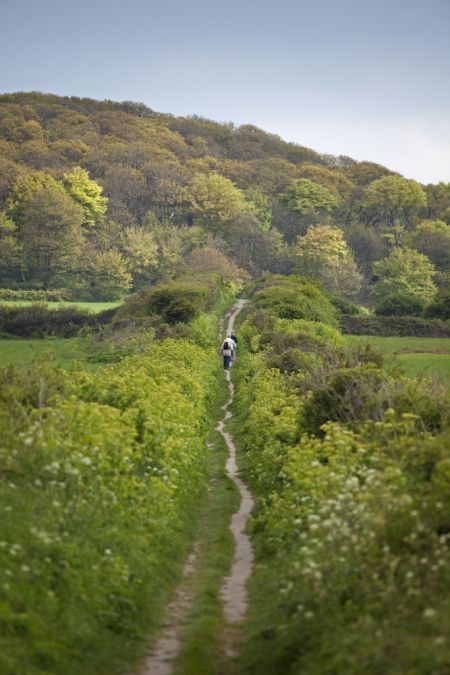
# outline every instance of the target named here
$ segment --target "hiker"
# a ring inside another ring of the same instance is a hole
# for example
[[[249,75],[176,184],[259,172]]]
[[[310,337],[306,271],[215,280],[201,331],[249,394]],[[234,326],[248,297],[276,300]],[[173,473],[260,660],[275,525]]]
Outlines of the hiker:
[[[227,336],[223,343],[221,347],[221,352],[223,356],[224,364],[224,369],[229,370],[230,368],[234,351],[233,348],[233,342],[229,336]]]

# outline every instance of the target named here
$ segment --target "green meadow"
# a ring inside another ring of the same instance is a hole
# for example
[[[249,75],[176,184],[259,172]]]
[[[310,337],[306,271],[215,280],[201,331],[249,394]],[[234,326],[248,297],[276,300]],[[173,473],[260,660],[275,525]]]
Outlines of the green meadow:
[[[384,354],[387,366],[398,365],[410,376],[419,376],[423,375],[436,377],[450,381],[450,338],[405,337],[356,336],[348,335],[343,337],[349,346],[368,341]]]
[[[19,339],[0,339],[0,366],[16,364],[27,364],[38,358],[38,359],[50,362],[54,365],[63,367],[67,369],[74,367],[75,363],[82,363],[84,367],[90,370],[99,365],[91,363],[87,360],[88,355],[86,342],[86,338],[73,337],[73,338]]]
[[[28,307],[37,304],[45,304],[48,309],[59,309],[63,307],[77,308],[90,311],[94,313],[97,313],[120,306],[122,303],[121,301],[107,302],[74,302],[66,301],[37,303],[33,301],[0,300],[0,305],[4,305],[10,307]]]

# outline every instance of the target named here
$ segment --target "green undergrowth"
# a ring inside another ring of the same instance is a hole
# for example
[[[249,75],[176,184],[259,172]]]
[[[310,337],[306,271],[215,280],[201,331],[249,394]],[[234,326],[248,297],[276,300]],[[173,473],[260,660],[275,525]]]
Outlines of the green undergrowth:
[[[445,675],[450,662],[449,642],[450,444],[448,388],[426,380],[405,378],[399,371],[383,370],[380,353],[364,345],[348,349],[334,327],[307,318],[290,320],[276,316],[276,303],[268,301],[269,313],[250,303],[246,311],[248,317],[240,329],[239,359],[233,370],[237,381],[233,433],[238,445],[241,469],[257,500],[250,523],[256,556],[254,575],[249,582],[250,602],[248,619],[245,623],[239,672],[249,675],[359,675],[398,674]]]
[[[3,516],[0,522],[0,671],[5,675],[79,675],[109,675],[126,671],[160,623],[163,608],[181,574],[182,564],[196,533],[198,509],[210,483],[207,445],[212,417],[216,415],[218,382],[224,377],[217,354],[217,309],[227,301],[223,292],[212,314],[200,313],[179,332],[182,336],[153,341],[151,332],[138,349],[93,373],[81,368],[69,373],[54,365],[39,362],[0,370],[0,464],[0,502]]]

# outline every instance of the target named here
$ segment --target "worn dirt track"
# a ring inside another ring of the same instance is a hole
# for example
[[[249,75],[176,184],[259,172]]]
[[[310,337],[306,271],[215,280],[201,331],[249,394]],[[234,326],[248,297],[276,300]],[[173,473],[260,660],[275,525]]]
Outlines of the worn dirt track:
[[[240,508],[233,516],[229,526],[235,541],[234,560],[229,574],[224,580],[221,591],[224,613],[228,626],[224,639],[224,651],[229,656],[235,655],[235,634],[233,630],[244,618],[248,603],[247,599],[246,582],[252,571],[253,565],[253,552],[250,539],[244,530],[250,513],[253,507],[253,499],[248,489],[238,475],[235,446],[231,434],[225,431],[225,422],[233,416],[229,409],[234,397],[234,387],[230,377],[230,372],[226,371],[225,375],[228,383],[230,398],[223,407],[224,415],[216,427],[223,437],[228,448],[229,453],[226,465],[226,471],[229,477],[235,484],[241,496]],[[171,675],[176,658],[181,650],[181,633],[187,612],[193,601],[187,589],[187,579],[195,571],[195,567],[199,542],[197,542],[184,567],[183,577],[172,601],[166,609],[166,618],[158,639],[140,671],[140,675]],[[227,332],[232,332],[235,319],[245,305],[245,300],[238,300],[228,317]],[[222,333],[225,321],[221,319],[220,328]]]

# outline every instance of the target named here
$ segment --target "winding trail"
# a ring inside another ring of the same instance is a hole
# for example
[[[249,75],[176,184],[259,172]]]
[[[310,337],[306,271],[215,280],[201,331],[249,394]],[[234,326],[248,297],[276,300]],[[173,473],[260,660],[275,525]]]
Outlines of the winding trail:
[[[225,370],[230,396],[229,401],[221,408],[225,412],[223,419],[219,421],[216,428],[223,437],[229,452],[226,464],[226,473],[235,484],[241,496],[241,502],[238,510],[231,518],[230,529],[235,540],[235,550],[234,559],[229,575],[225,578],[220,593],[223,605],[224,615],[228,625],[224,638],[224,651],[227,656],[232,657],[236,652],[236,627],[244,618],[248,604],[246,582],[252,571],[253,565],[253,552],[250,539],[244,532],[254,502],[248,489],[239,477],[236,456],[236,449],[231,434],[225,431],[225,424],[233,415],[228,409],[234,398],[234,386],[230,378],[230,372]],[[181,649],[182,643],[181,635],[188,611],[194,600],[189,590],[188,579],[195,572],[198,553],[201,542],[197,541],[185,564],[182,578],[173,600],[166,609],[166,616],[159,638],[140,671],[140,675],[171,675],[175,661]],[[226,317],[228,317],[227,332],[232,332],[236,318],[245,304],[246,300],[238,300],[230,313],[221,319],[219,337],[222,337]]]
[[[226,414],[216,427],[223,437],[228,448],[229,454],[226,464],[226,471],[230,479],[235,483],[241,496],[241,501],[239,509],[233,516],[230,524],[230,528],[235,540],[235,552],[234,559],[230,573],[225,579],[221,589],[221,596],[223,604],[225,618],[230,626],[234,626],[244,619],[248,604],[246,582],[252,572],[254,556],[250,538],[245,532],[245,528],[254,503],[252,496],[244,482],[239,478],[235,445],[231,434],[225,431],[225,422],[232,417],[232,413],[228,409],[234,398],[234,387],[230,377],[230,372],[226,370],[226,377],[228,384],[230,395],[228,402],[222,408]],[[235,319],[245,305],[245,300],[238,300],[228,320],[227,332],[232,332]],[[225,637],[226,641],[225,648],[227,656],[235,655],[234,637],[232,632],[228,631]]]

